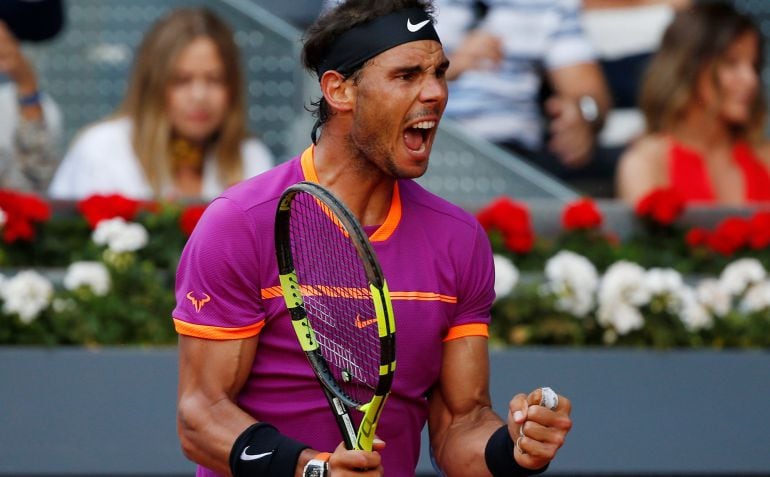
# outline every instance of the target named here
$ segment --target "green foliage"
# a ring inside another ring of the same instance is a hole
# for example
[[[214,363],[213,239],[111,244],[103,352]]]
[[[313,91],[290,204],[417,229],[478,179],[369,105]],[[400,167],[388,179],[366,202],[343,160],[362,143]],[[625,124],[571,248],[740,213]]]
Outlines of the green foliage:
[[[134,220],[144,226],[149,234],[149,242],[141,250],[116,254],[91,241],[92,232],[84,218],[71,213],[56,216],[51,220],[37,225],[35,241],[31,242],[18,241],[11,244],[0,243],[0,272],[7,278],[22,270],[32,269],[51,279],[56,287],[47,307],[29,322],[25,322],[16,314],[0,308],[0,344],[27,345],[162,345],[176,343],[176,335],[171,317],[175,302],[173,291],[174,274],[186,237],[178,225],[182,207],[172,204],[167,204],[155,212],[142,211]],[[67,266],[76,261],[97,261],[105,264],[109,273],[111,285],[107,294],[99,296],[86,286],[72,291],[64,288],[61,282]]]

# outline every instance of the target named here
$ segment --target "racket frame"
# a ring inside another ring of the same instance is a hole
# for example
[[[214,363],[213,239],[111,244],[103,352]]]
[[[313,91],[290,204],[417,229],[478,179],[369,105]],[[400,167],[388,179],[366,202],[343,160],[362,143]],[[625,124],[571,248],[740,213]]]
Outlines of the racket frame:
[[[346,446],[349,449],[371,450],[378,422],[391,388],[396,363],[395,352],[395,321],[389,291],[376,255],[361,225],[349,209],[328,190],[316,183],[304,181],[288,187],[281,196],[276,212],[275,229],[275,244],[282,293],[291,317],[293,328],[300,344],[305,353],[330,405]],[[380,346],[379,379],[372,398],[368,403],[360,403],[350,398],[336,381],[321,351],[308,317],[294,265],[291,249],[290,227],[291,219],[291,204],[297,194],[309,194],[332,216],[348,235],[354,245],[367,277],[376,316]],[[356,432],[348,408],[358,409],[364,415]]]

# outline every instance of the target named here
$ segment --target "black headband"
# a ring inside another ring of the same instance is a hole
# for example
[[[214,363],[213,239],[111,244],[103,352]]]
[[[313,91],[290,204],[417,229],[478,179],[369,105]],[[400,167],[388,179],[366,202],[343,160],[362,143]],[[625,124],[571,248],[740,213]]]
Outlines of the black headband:
[[[357,25],[339,36],[330,48],[328,54],[319,64],[316,71],[319,80],[326,71],[335,70],[346,77],[368,60],[381,53],[394,47],[405,43],[422,40],[433,40],[441,43],[431,19],[426,12],[418,8],[411,8],[393,12],[368,22]]]

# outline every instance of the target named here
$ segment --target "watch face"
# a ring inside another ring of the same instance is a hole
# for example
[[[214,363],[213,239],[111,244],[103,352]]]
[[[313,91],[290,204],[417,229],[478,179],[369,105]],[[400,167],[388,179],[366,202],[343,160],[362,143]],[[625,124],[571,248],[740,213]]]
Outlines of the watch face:
[[[305,469],[304,476],[305,477],[324,477],[324,473],[322,467],[318,465],[311,465],[313,466],[309,466]]]
[[[311,461],[304,467],[303,477],[326,477],[326,463],[320,460]]]
[[[590,96],[582,96],[579,100],[579,107],[581,115],[586,122],[593,123],[598,119],[599,115],[599,109],[595,99]]]

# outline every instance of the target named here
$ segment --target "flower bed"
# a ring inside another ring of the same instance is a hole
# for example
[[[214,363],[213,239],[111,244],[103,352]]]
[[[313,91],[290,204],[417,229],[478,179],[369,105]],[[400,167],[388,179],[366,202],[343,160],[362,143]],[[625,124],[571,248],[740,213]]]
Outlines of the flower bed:
[[[492,340],[497,344],[536,344],[674,347],[770,347],[770,282],[764,265],[770,263],[770,211],[753,211],[750,217],[728,216],[711,229],[684,226],[679,220],[686,207],[672,192],[659,189],[641,201],[635,212],[641,225],[636,233],[621,240],[616,232],[603,229],[604,218],[598,207],[589,199],[581,199],[563,207],[560,231],[547,237],[534,233],[527,205],[503,197],[477,213],[479,220],[488,231],[495,255],[497,300],[493,308]],[[138,202],[118,196],[93,196],[74,205],[49,203],[38,197],[0,190],[0,268],[0,344],[171,344],[177,340],[169,317],[174,305],[172,276],[181,250],[205,206]]]
[[[638,232],[621,241],[615,232],[602,230],[603,216],[591,199],[582,199],[566,205],[562,212],[562,231],[553,237],[534,237],[526,204],[502,197],[478,213],[478,218],[489,233],[496,256],[496,290],[498,298],[493,309],[492,337],[499,344],[607,345],[669,347],[770,347],[770,282],[764,264],[770,263],[770,210],[750,211],[753,216],[726,216],[711,230],[701,227],[686,227],[679,223],[686,206],[672,190],[660,189],[643,198],[636,207],[635,214],[641,226]]]
[[[0,194],[0,225],[4,234],[0,252],[0,264],[5,272],[0,278],[0,344],[79,344],[83,345],[136,344],[171,344],[177,339],[169,317],[174,306],[173,275],[181,248],[205,207],[198,205],[183,206],[179,204],[144,203],[119,196],[94,196],[76,204],[77,213],[73,213],[71,206],[53,215],[51,205],[34,196],[5,191]]]

